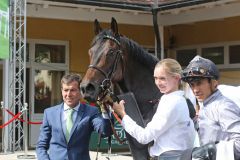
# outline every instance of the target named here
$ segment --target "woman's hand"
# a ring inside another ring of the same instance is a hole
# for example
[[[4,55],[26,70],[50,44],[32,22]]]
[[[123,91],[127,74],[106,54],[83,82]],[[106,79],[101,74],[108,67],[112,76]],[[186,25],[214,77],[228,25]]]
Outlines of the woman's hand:
[[[114,112],[120,116],[122,119],[125,114],[126,116],[125,107],[124,106],[125,102],[126,101],[122,100],[118,103],[117,102],[113,103],[113,108]]]

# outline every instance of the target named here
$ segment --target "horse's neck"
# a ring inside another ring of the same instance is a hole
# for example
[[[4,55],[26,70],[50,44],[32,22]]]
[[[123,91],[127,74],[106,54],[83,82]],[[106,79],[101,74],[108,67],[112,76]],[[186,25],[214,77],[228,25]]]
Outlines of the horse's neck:
[[[122,86],[120,85],[123,91],[129,90],[127,91],[133,92],[136,97],[136,99],[143,99],[143,100],[155,98],[156,93],[159,92],[154,82],[153,75],[153,71],[147,67],[141,64],[139,64],[139,62],[132,60],[130,60],[125,69],[124,75],[124,79],[122,83]],[[125,86],[125,90],[124,88]]]
[[[115,93],[120,94],[126,93],[129,92],[129,89],[127,88],[125,83],[123,79],[122,81],[118,82],[119,83],[114,84],[114,87]]]
[[[153,71],[152,71],[148,68],[138,63],[138,62],[133,61],[128,63],[125,69],[124,78],[126,85],[131,84],[131,85],[126,88],[129,88],[134,87],[143,81],[147,82],[145,83],[153,82]],[[141,86],[144,87],[148,87],[146,86]],[[149,85],[151,85],[150,83]]]
[[[150,121],[156,109],[156,108],[152,107],[155,105],[152,102],[160,98],[161,94],[156,86],[154,82],[153,75],[152,71],[148,68],[140,64],[136,63],[132,63],[130,67],[130,65],[126,66],[125,73],[124,71],[124,76],[123,85],[119,87],[123,90],[123,86],[125,86],[126,90],[128,90],[128,92],[132,92],[134,95],[138,105],[138,107],[145,121],[148,122]]]

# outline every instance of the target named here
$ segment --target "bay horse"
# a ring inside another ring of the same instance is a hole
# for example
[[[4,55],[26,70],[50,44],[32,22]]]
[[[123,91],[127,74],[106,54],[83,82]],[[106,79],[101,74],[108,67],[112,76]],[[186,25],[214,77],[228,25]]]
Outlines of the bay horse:
[[[159,91],[154,82],[153,72],[156,64],[159,60],[154,56],[148,52],[136,42],[124,36],[119,34],[116,20],[113,17],[111,23],[111,28],[103,30],[100,26],[99,22],[95,20],[94,30],[96,35],[92,42],[91,48],[89,50],[90,64],[82,81],[80,86],[83,98],[89,101],[96,101],[102,91],[102,87],[109,80],[114,89],[114,94],[119,95],[119,94],[131,92],[135,97],[140,114],[136,113],[136,109],[131,109],[132,106],[127,106],[126,111],[130,116],[130,117],[143,127],[151,120],[154,113],[155,113],[157,104],[154,105],[154,101],[159,99],[162,95]],[[147,160],[149,155],[148,152],[148,145],[144,145],[140,144],[133,138],[130,135],[126,134],[133,159],[140,160]],[[144,123],[139,122],[139,117],[142,118]]]

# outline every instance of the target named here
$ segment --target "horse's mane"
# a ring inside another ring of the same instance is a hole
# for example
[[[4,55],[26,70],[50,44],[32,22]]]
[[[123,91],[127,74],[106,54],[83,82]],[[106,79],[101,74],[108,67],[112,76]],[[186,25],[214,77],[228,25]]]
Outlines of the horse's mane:
[[[156,63],[159,61],[158,58],[153,55],[149,53],[141,46],[136,42],[132,40],[125,36],[121,35],[122,36],[118,37],[120,41],[125,43],[126,45],[126,49],[128,50],[129,54],[129,56],[133,57],[134,59],[145,66],[146,66],[152,70],[154,70]],[[100,43],[103,43],[104,41],[104,36],[109,35],[115,37],[112,32],[111,30],[107,30],[105,29],[101,32],[93,39],[92,44],[93,45],[97,42],[95,41],[100,41]]]
[[[133,57],[137,61],[144,65],[145,65],[151,69],[152,70],[154,70],[156,63],[159,61],[158,58],[151,54],[147,52],[147,50],[145,49],[136,42],[130,39],[125,36],[121,36],[121,41],[124,41],[126,44],[127,48],[129,52],[129,55]]]

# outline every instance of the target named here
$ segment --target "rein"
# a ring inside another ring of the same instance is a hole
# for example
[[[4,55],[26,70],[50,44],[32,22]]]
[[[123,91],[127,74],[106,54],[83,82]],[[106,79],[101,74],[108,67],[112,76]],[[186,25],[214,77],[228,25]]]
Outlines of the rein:
[[[110,119],[110,123],[114,136],[119,143],[122,144],[127,140],[125,139],[121,139],[118,135],[115,129],[114,130],[114,125],[112,121]],[[110,109],[112,108],[108,109],[108,105],[110,105],[109,103],[105,103],[103,102],[97,101],[98,105],[106,109],[107,110],[112,110]],[[115,95],[111,95],[109,94],[104,97],[106,98],[110,101],[112,102],[110,103],[117,102],[112,99],[117,99],[119,98],[115,97]],[[121,120],[116,113],[112,112],[114,116],[119,123],[121,123]],[[108,115],[110,114],[106,114],[110,117],[107,118],[111,119],[112,118]],[[114,98],[110,97],[113,96],[116,98]]]

